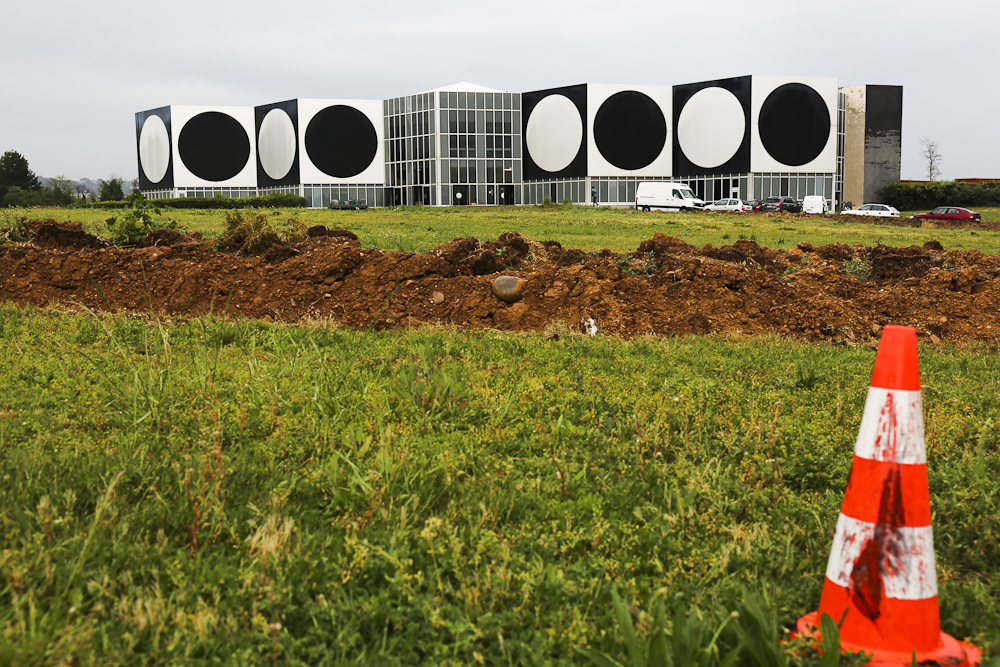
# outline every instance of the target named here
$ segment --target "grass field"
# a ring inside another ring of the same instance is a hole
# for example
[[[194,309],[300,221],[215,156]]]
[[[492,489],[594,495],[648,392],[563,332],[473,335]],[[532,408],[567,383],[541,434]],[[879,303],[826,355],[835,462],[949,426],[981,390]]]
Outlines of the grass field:
[[[771,337],[650,337],[626,341],[561,332],[559,338],[437,328],[380,332],[207,318],[168,322],[147,318],[0,306],[0,665],[330,664],[587,664],[586,649],[637,665],[623,618],[643,642],[663,627],[673,633],[675,666],[715,666],[761,625],[765,638],[816,607],[874,360],[874,351]],[[993,347],[921,347],[922,382],[942,628],[1000,655],[1000,356]],[[354,229],[364,241],[422,249],[456,236],[492,237],[511,229],[569,246],[624,248],[661,230],[699,245],[739,235],[736,216],[653,215],[574,209],[335,211],[298,212],[307,222]],[[923,234],[941,231],[850,225],[864,235],[899,233],[900,244],[924,242]],[[782,651],[772,642],[775,658],[763,664],[743,649],[737,665],[820,664]],[[683,660],[677,647],[680,633],[702,648],[724,623],[714,649]],[[183,220],[208,232],[220,228],[221,211]],[[665,620],[656,615],[659,600],[681,611]],[[954,238],[977,244],[997,242],[984,234]],[[815,225],[807,234],[831,233],[841,228]],[[65,209],[50,217],[80,219]]]
[[[465,207],[449,208],[417,207],[355,211],[336,211],[321,209],[288,209],[271,211],[274,216],[286,219],[294,215],[308,225],[322,224],[332,228],[346,228],[356,233],[364,246],[421,253],[452,239],[469,236],[492,240],[507,231],[517,231],[534,240],[557,240],[565,246],[593,250],[606,248],[618,253],[633,252],[641,242],[660,232],[679,237],[698,247],[709,243],[718,246],[749,238],[766,247],[788,249],[805,240],[820,246],[828,243],[906,245],[938,239],[947,250],[977,248],[990,255],[1000,254],[1000,231],[928,229],[867,224],[849,216],[837,219],[821,218],[806,219],[765,217],[757,214],[665,213],[645,214],[626,208],[574,206],[526,207]],[[42,209],[12,210],[0,213],[0,227],[4,216],[23,216],[61,221],[82,221],[87,232],[106,235],[104,221],[112,212],[93,209]],[[183,229],[196,230],[212,238],[224,231],[225,212],[216,210],[167,209],[159,217],[177,222]],[[979,210],[984,220],[1000,223],[1000,209]]]

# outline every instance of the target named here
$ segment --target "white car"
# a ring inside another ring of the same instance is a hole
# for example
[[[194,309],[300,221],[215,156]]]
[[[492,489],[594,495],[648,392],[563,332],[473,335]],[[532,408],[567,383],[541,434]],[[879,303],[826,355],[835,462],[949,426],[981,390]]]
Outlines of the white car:
[[[867,216],[890,217],[900,217],[899,211],[895,208],[891,206],[882,204],[865,204],[856,209],[845,210],[840,213],[843,215],[858,215]]]
[[[746,203],[739,199],[722,199],[711,203],[710,203],[704,207],[704,210],[715,211],[731,211],[740,212],[750,210],[750,208]]]

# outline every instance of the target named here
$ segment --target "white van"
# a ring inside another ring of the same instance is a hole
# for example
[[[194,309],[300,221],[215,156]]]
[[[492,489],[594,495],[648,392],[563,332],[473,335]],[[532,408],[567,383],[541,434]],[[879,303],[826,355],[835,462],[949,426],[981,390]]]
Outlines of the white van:
[[[676,182],[639,182],[636,191],[635,208],[644,212],[648,212],[653,209],[674,210],[672,211],[701,209],[705,206],[705,202],[695,196],[693,192],[687,184]]]
[[[802,213],[819,214],[825,214],[830,210],[824,197],[819,195],[809,195],[804,198],[802,205]]]

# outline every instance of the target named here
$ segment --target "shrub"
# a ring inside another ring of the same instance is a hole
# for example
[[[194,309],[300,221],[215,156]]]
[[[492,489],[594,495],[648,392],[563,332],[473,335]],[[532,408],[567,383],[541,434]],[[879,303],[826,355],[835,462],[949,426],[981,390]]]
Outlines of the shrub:
[[[231,198],[222,196],[206,197],[193,197],[162,199],[155,200],[158,206],[162,208],[215,209],[279,208],[302,208],[306,206],[306,199],[295,194],[279,193],[272,193],[267,195],[241,198]],[[82,203],[78,205],[87,208],[107,209],[124,208],[128,206],[127,202],[107,201],[103,202]]]
[[[902,211],[929,209],[943,205],[971,207],[976,206],[1000,206],[1000,180],[981,183],[970,183],[950,181],[933,181],[929,182],[909,183],[895,182],[884,186],[880,192],[880,198],[883,202],[893,206]]]
[[[134,247],[150,232],[156,229],[176,229],[177,225],[172,221],[156,223],[152,215],[161,215],[161,210],[139,193],[134,193],[127,198],[128,210],[120,214],[113,215],[105,221],[112,242],[118,245],[126,247]]]

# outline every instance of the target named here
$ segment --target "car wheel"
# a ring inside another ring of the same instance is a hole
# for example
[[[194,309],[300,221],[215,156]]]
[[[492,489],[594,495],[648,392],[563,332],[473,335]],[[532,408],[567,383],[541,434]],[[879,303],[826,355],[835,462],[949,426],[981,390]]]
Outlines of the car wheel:
[[[642,212],[647,213],[651,212],[650,211],[650,207],[648,206],[643,206],[642,208]]]

